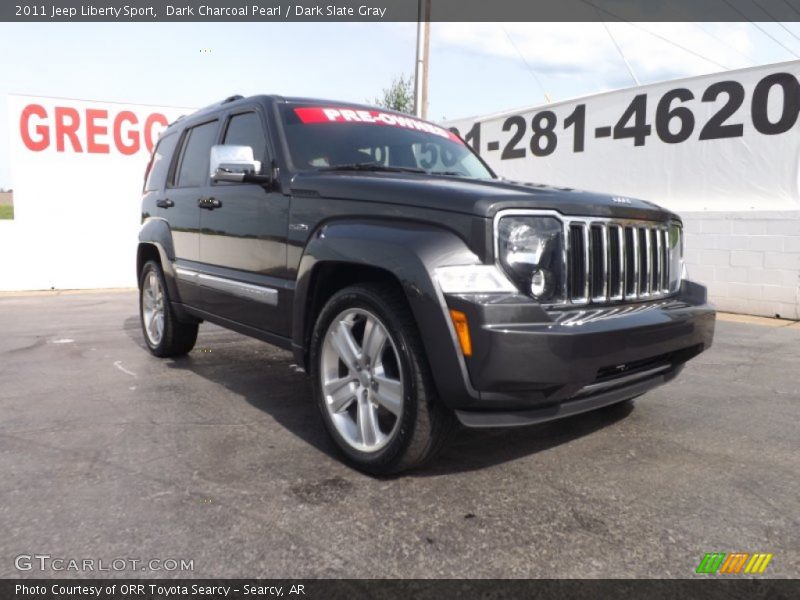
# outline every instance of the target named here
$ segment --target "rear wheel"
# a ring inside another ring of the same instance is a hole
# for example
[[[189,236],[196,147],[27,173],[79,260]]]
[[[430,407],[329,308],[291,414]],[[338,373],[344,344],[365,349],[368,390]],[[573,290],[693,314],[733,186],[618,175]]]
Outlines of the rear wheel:
[[[393,287],[371,284],[348,287],[335,294],[325,305],[316,323],[311,346],[311,364],[315,395],[327,430],[350,463],[364,471],[375,474],[389,474],[419,466],[434,456],[444,443],[453,425],[454,417],[437,398],[415,322],[405,301]]]
[[[151,353],[159,357],[166,357],[184,355],[191,351],[195,344],[198,331],[198,324],[179,321],[171,306],[164,276],[160,265],[155,261],[148,261],[143,267],[140,278],[139,293],[140,319],[145,341]]]

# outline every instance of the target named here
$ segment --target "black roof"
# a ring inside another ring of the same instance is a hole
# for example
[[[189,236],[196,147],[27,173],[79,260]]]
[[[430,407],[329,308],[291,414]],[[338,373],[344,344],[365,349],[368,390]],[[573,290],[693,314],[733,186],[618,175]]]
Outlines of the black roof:
[[[169,125],[170,129],[185,118],[192,118],[199,117],[216,111],[223,107],[235,107],[240,104],[249,104],[255,101],[263,103],[268,102],[284,104],[288,103],[310,105],[321,105],[335,107],[351,107],[361,109],[373,110],[377,108],[384,112],[395,114],[408,117],[413,116],[391,109],[353,102],[326,99],[302,97],[286,97],[274,94],[266,95],[261,94],[245,97],[238,95],[229,96],[222,100],[199,109],[188,115],[183,115]]]

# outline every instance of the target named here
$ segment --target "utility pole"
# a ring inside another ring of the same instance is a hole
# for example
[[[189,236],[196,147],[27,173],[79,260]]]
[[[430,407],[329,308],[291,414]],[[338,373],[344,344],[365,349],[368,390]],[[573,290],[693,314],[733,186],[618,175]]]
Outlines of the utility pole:
[[[430,39],[430,15],[431,11],[430,0],[418,0],[418,15],[416,61],[414,87],[415,113],[419,118],[427,119],[428,99],[428,74]]]

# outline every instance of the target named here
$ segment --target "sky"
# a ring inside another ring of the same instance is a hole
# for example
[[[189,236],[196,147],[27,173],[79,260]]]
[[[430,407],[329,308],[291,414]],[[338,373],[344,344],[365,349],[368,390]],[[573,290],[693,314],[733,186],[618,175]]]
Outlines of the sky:
[[[0,188],[13,186],[8,151],[7,94],[13,93],[170,106],[204,106],[233,94],[271,93],[371,103],[400,75],[414,74],[416,23],[0,23],[0,56],[4,56],[0,79]],[[436,121],[491,113],[633,86],[635,76],[642,84],[800,58],[800,23],[432,23],[429,72],[429,119]],[[632,76],[621,55],[631,64]]]

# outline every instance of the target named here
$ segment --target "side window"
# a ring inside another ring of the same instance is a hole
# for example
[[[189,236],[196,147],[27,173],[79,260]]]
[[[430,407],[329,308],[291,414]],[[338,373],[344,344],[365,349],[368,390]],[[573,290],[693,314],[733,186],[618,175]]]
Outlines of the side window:
[[[209,179],[209,169],[210,151],[216,140],[218,121],[213,121],[195,127],[189,130],[185,138],[183,154],[176,182],[177,187],[198,187],[207,184]]]
[[[263,171],[268,161],[267,154],[267,143],[265,133],[260,119],[257,113],[252,112],[233,115],[229,120],[223,143],[229,145],[250,146],[253,150],[255,160],[261,161]]]
[[[147,179],[145,185],[145,191],[155,191],[161,189],[165,182],[166,177],[178,139],[178,135],[172,134],[159,140],[154,152]]]

